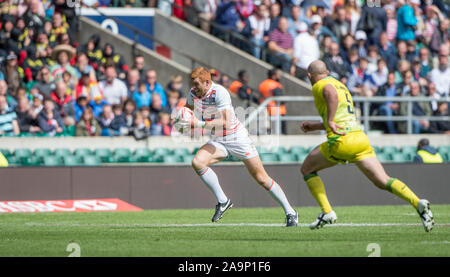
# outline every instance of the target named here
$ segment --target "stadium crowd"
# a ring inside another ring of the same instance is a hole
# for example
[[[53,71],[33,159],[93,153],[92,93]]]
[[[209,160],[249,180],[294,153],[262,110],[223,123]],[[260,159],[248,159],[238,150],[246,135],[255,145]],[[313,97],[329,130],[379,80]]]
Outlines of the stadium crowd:
[[[240,0],[227,1],[201,0],[170,1],[106,1],[83,1],[90,6],[139,7],[146,6],[155,7],[198,26],[206,31],[220,36],[211,23],[213,21],[249,38],[255,44],[239,45],[256,57],[263,58],[260,46],[267,47],[267,58],[273,65],[301,78],[305,78],[304,70],[313,59],[324,59],[333,76],[343,81],[354,94],[366,96],[431,95],[436,101],[414,104],[413,115],[448,115],[448,98],[450,85],[448,8],[440,0],[424,1],[383,1],[380,7],[369,7],[357,1],[306,1],[288,2]],[[152,135],[171,135],[171,115],[186,102],[182,76],[173,76],[168,84],[158,83],[157,69],[148,69],[143,56],[135,56],[131,64],[115,51],[114,45],[102,42],[98,35],[94,35],[86,42],[75,42],[77,19],[74,8],[68,6],[65,0],[0,1],[0,135],[49,135],[106,136],[133,135],[137,140]],[[224,85],[241,98],[256,103],[269,96],[283,94],[278,70],[271,70],[267,79],[262,81],[257,93],[247,87],[249,72],[242,70],[235,81],[215,70],[211,70],[214,81]],[[445,121],[421,121],[414,122],[414,132],[450,133],[449,123]],[[372,112],[383,115],[406,114],[406,106],[397,102],[373,106]],[[403,123],[385,122],[386,133],[406,132]],[[286,112],[282,106],[281,113]]]
[[[159,8],[169,14],[196,25],[205,31],[223,38],[226,31],[231,34],[230,42],[257,57],[265,60],[299,78],[306,80],[306,70],[311,61],[321,59],[326,63],[331,75],[345,83],[353,94],[369,97],[374,96],[431,96],[437,100],[430,103],[418,103],[413,105],[413,116],[449,115],[448,106],[450,85],[449,48],[450,50],[449,7],[441,0],[327,0],[323,1],[297,0],[175,0],[175,4],[168,9],[165,1],[159,1]],[[390,116],[395,115],[407,115],[407,104],[387,102],[381,105],[372,105],[371,114]],[[448,122],[413,121],[413,132],[450,133]],[[406,131],[406,124],[389,121],[380,127],[389,133],[402,133]],[[239,34],[247,38],[245,42],[232,34]]]

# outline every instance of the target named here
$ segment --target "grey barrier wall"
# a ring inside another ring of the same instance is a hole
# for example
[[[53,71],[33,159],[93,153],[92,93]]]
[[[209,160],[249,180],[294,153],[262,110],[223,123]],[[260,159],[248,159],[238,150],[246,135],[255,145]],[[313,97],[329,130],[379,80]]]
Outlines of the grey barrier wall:
[[[214,208],[216,201],[212,194],[189,166],[120,166],[116,167],[59,167],[1,168],[0,201],[85,199],[96,198],[118,198],[144,209]],[[376,205],[405,204],[405,202],[389,192],[383,191],[372,185],[354,165],[341,165],[322,171],[320,175],[324,181],[331,205]],[[408,164],[386,164],[385,167],[388,174],[402,180],[421,198],[426,198],[433,204],[450,204],[450,164],[430,165]],[[218,176],[224,190],[237,207],[277,207],[276,203],[263,188],[259,187],[251,178],[242,164],[234,165],[218,165],[212,167]],[[300,175],[298,164],[285,164],[283,165],[265,165],[269,175],[281,185],[292,205],[299,206],[317,206]]]

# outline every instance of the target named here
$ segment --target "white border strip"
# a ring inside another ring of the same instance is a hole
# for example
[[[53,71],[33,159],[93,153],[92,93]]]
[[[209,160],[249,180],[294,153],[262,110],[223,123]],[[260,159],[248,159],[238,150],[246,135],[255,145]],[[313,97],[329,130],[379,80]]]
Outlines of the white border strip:
[[[110,16],[154,16],[155,12],[153,8],[99,8],[100,11],[104,14]],[[82,7],[80,13],[81,16],[100,16],[100,15],[95,9]]]

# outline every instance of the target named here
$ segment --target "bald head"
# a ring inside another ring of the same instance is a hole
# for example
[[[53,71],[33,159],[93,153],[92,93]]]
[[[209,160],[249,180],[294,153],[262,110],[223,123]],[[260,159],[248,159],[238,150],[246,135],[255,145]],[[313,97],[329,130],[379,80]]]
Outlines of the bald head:
[[[323,61],[319,60],[315,60],[317,61],[313,61],[308,67],[308,77],[309,77],[312,84],[325,77],[328,76],[328,71],[326,65]]]

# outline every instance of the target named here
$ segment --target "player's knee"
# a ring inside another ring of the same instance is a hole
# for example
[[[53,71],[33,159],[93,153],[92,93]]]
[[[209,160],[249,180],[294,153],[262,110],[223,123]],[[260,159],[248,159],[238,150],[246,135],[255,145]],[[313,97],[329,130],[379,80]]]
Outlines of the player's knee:
[[[200,170],[206,167],[207,165],[207,163],[203,161],[201,161],[203,160],[197,157],[194,157],[191,163],[192,167],[196,170]]]
[[[302,175],[305,176],[312,173],[313,171],[304,164],[303,163],[300,169]]]

